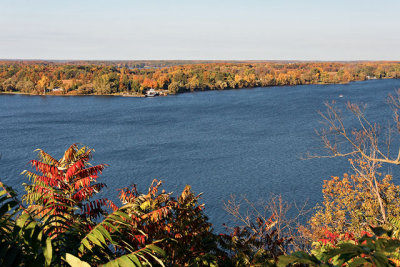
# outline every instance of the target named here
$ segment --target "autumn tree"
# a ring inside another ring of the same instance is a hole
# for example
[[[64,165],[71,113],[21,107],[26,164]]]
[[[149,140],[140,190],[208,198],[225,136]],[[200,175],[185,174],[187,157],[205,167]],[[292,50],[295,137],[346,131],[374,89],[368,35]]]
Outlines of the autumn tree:
[[[370,231],[369,225],[375,226],[387,224],[387,218],[398,218],[400,215],[400,186],[393,184],[391,175],[382,175],[378,171],[381,164],[370,161],[366,161],[350,159],[353,169],[358,170],[353,174],[345,174],[343,178],[335,177],[329,180],[325,180],[323,186],[323,201],[321,205],[317,205],[316,212],[309,221],[313,240],[324,238],[326,231],[341,234],[350,233],[357,238],[361,238],[365,232]],[[378,198],[374,189],[376,184],[380,198]]]
[[[9,78],[4,81],[3,81],[2,85],[3,91],[6,91],[11,92],[15,90],[16,88],[17,80],[14,78]]]
[[[177,93],[181,90],[180,89],[179,83],[175,82],[170,82],[172,83],[168,86],[168,90],[171,94],[175,94]]]
[[[146,77],[143,81],[141,85],[142,88],[146,90],[146,89],[155,88],[156,88],[158,84],[157,81],[154,80]]]
[[[200,87],[200,82],[197,76],[195,76],[191,77],[188,81],[188,82],[186,86],[190,91],[194,91]]]
[[[16,89],[19,91],[26,93],[32,92],[34,90],[35,86],[33,82],[27,79],[28,80],[23,80],[19,81],[16,85]]]
[[[37,85],[37,87],[40,91],[45,92],[45,91],[48,87],[50,84],[50,80],[47,76],[43,75],[39,81],[38,80],[36,87]]]
[[[93,84],[95,92],[98,94],[111,94],[113,90],[112,89],[112,85],[110,82],[109,76],[106,74],[103,75],[94,79],[94,84]]]
[[[318,155],[309,157],[343,157],[348,158],[354,174],[346,175],[343,179],[335,178],[324,183],[324,201],[322,206],[318,208],[317,214],[313,218],[311,223],[317,236],[323,228],[353,231],[359,235],[362,229],[366,229],[369,224],[380,225],[388,224],[390,219],[399,215],[398,205],[399,188],[391,183],[391,176],[381,174],[380,169],[383,164],[389,164],[400,165],[400,151],[397,147],[398,154],[391,153],[397,144],[393,142],[393,135],[400,132],[399,126],[395,132],[389,125],[386,136],[381,131],[379,124],[370,122],[365,115],[365,109],[359,105],[349,103],[345,106],[355,120],[350,120],[357,123],[358,127],[349,128],[345,123],[350,121],[345,119],[342,111],[333,104],[326,103],[326,112],[319,112],[324,120],[325,128],[318,133],[328,154],[324,155]],[[395,125],[400,125],[398,111],[400,96],[390,98],[394,113]]]

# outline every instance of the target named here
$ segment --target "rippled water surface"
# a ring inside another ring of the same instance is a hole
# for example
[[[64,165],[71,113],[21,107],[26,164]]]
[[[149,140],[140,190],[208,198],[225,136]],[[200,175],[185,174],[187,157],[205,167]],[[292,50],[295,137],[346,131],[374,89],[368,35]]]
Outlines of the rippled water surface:
[[[81,143],[96,149],[94,161],[98,163],[110,164],[102,176],[102,180],[109,185],[104,194],[116,201],[117,189],[135,183],[144,191],[154,178],[165,180],[165,189],[179,193],[187,183],[197,192],[204,192],[203,197],[208,215],[217,228],[229,218],[223,210],[223,203],[233,194],[239,196],[243,194],[254,200],[266,198],[272,193],[280,193],[286,198],[301,201],[308,199],[311,205],[321,200],[322,181],[333,175],[340,175],[349,169],[345,160],[336,159],[300,160],[301,156],[309,150],[320,145],[313,130],[320,128],[318,110],[323,109],[323,102],[336,100],[339,106],[350,100],[367,104],[369,117],[385,125],[390,119],[390,111],[386,104],[387,95],[400,87],[400,80],[384,80],[352,83],[347,85],[314,85],[287,87],[276,87],[223,91],[200,92],[166,97],[146,98],[104,97],[95,96],[75,97],[0,95],[0,179],[22,192],[21,184],[26,179],[19,173],[28,167],[27,162],[35,157],[34,149],[40,148],[59,157],[71,143]]]

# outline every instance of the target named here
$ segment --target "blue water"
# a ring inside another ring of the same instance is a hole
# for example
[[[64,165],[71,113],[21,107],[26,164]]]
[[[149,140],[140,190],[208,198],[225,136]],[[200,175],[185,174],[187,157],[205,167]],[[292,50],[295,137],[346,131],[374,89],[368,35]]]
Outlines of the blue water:
[[[202,192],[207,213],[217,229],[230,218],[223,209],[223,202],[228,200],[231,194],[238,196],[245,195],[252,200],[266,199],[272,194],[282,194],[287,200],[308,201],[311,206],[321,200],[322,181],[333,175],[340,175],[350,169],[345,159],[326,159],[300,160],[303,154],[321,146],[313,130],[321,128],[317,111],[324,109],[324,102],[336,100],[340,107],[348,100],[368,104],[368,115],[372,120],[385,124],[391,119],[390,110],[385,103],[387,95],[400,87],[400,80],[379,80],[339,85],[314,85],[287,87],[276,87],[223,91],[214,91],[182,94],[168,97],[142,98],[106,97],[92,96],[76,97],[0,95],[0,177],[2,181],[22,192],[21,183],[27,180],[19,173],[28,167],[27,162],[35,157],[34,149],[41,148],[59,158],[71,143],[81,143],[96,149],[94,162],[110,164],[100,179],[109,185],[103,195],[117,201],[117,189],[134,183],[138,184],[140,190],[145,191],[154,178],[165,180],[164,188],[177,194],[189,183],[197,193]]]

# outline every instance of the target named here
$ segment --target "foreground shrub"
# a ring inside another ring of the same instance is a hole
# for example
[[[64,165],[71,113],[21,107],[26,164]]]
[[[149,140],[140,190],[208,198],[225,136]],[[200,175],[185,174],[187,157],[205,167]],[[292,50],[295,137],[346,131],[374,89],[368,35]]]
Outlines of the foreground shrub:
[[[212,226],[204,212],[204,205],[199,203],[201,195],[194,194],[188,185],[176,198],[161,189],[162,182],[154,179],[146,193],[139,193],[135,185],[121,189],[119,193],[120,204],[116,204],[105,198],[95,197],[107,185],[98,182],[99,176],[107,165],[90,165],[93,149],[75,144],[66,150],[62,158],[58,161],[42,150],[38,150],[38,159],[30,161],[34,170],[22,172],[30,181],[24,185],[26,192],[20,202],[15,191],[0,183],[0,266],[201,266],[281,266],[301,264],[315,266],[383,266],[399,264],[400,224],[398,217],[398,200],[399,188],[390,183],[391,176],[385,177],[377,183],[381,198],[385,200],[384,205],[385,213],[390,217],[385,227],[391,231],[367,226],[371,223],[380,224],[384,222],[379,202],[367,183],[372,176],[365,178],[355,175],[342,181],[336,178],[326,183],[324,190],[324,206],[320,206],[310,222],[314,241],[311,253],[305,252],[310,246],[299,230],[299,219],[307,210],[298,209],[298,214],[291,218],[286,216],[292,205],[275,196],[259,210],[254,204],[244,199],[249,208],[244,214],[241,205],[232,198],[224,208],[242,224],[227,228],[228,234],[215,235]]]
[[[182,193],[176,199],[172,197],[170,193],[163,192],[159,193],[160,182],[155,179],[149,188],[148,194],[142,195],[137,192],[136,187],[121,189],[120,198],[123,203],[130,203],[134,205],[127,210],[128,215],[135,219],[136,227],[144,232],[140,235],[136,236],[134,240],[130,240],[130,245],[139,247],[155,240],[166,240],[158,245],[166,252],[165,264],[172,266],[190,264],[216,264],[218,256],[224,253],[218,248],[217,237],[212,231],[212,226],[209,222],[203,211],[204,206],[198,203],[200,195],[195,195],[191,190],[190,186],[186,186]]]
[[[305,208],[305,206],[299,207],[283,200],[281,196],[272,196],[266,202],[258,203],[251,202],[245,197],[240,198],[239,200],[232,196],[230,200],[225,203],[224,208],[234,218],[234,227],[225,226],[229,233],[220,235],[220,244],[229,253],[229,257],[223,262],[222,266],[275,266],[279,256],[289,254],[296,250],[303,249],[306,245],[305,240],[298,229],[300,224],[299,219],[308,212]]]
[[[95,197],[106,185],[97,181],[106,164],[93,166],[89,163],[93,150],[84,146],[80,147],[74,144],[66,150],[62,158],[57,160],[42,150],[38,150],[38,159],[30,162],[35,171],[24,171],[23,174],[28,177],[30,183],[24,184],[26,192],[21,203],[16,197],[16,193],[10,188],[3,186],[0,211],[1,218],[0,222],[1,244],[0,262],[2,266],[30,265],[39,266],[83,265],[99,265],[122,266],[126,264],[139,266],[144,265],[167,265],[171,266],[191,264],[203,265],[217,264],[217,258],[225,254],[218,247],[218,237],[212,233],[212,227],[203,211],[204,206],[198,203],[200,196],[193,193],[188,185],[176,199],[169,193],[159,192],[161,181],[154,180],[146,194],[138,193],[135,185],[120,190],[120,207],[108,199]]]
[[[384,219],[382,208],[385,216],[391,218],[400,216],[400,187],[392,183],[392,176],[386,175],[381,178],[381,174],[372,168],[365,162],[357,161],[359,172],[352,175],[346,175],[341,179],[337,177],[324,181],[323,190],[323,204],[316,207],[316,212],[309,221],[313,241],[324,237],[326,231],[335,232],[339,234],[350,233],[358,238],[362,237],[364,232],[369,231],[369,225],[389,225],[389,222]],[[378,192],[379,198],[377,196]]]
[[[281,256],[279,259],[278,266],[298,265],[315,266],[395,266],[399,266],[400,261],[398,260],[399,256],[400,240],[392,237],[392,231],[387,231],[380,227],[371,227],[371,229],[374,234],[365,234],[361,239],[341,241],[335,244],[322,242],[309,254],[301,251],[296,252],[289,256]]]

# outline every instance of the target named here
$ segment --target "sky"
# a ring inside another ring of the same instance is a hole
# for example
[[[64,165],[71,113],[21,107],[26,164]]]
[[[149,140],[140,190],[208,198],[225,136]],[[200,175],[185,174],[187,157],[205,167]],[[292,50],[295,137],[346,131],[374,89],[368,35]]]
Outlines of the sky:
[[[122,60],[149,60],[176,59],[199,60],[400,60],[400,0],[394,0],[317,0],[196,0],[112,0],[0,0],[0,58],[5,59]]]

